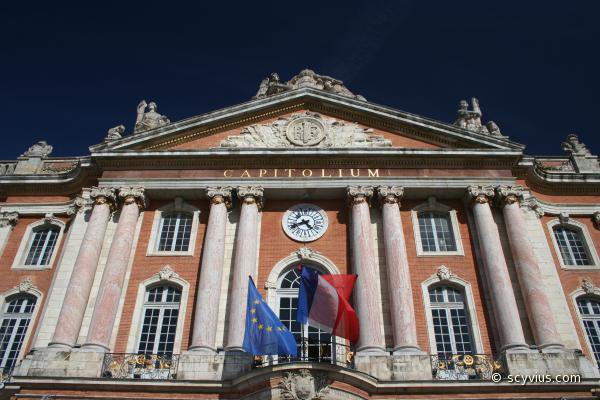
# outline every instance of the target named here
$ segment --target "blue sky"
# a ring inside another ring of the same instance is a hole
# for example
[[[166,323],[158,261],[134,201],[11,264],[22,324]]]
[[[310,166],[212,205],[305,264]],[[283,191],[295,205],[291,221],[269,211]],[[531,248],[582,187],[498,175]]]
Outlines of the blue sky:
[[[600,3],[591,0],[570,2],[384,1],[188,2],[3,2],[0,7],[0,133],[3,139],[0,159],[14,159],[38,139],[45,139],[54,146],[54,156],[86,155],[88,146],[102,141],[108,128],[123,123],[131,133],[137,103],[142,99],[158,102],[158,110],[174,121],[248,100],[255,92],[262,77],[277,71],[285,81],[305,67],[343,80],[352,91],[364,95],[368,100],[443,121],[453,122],[459,100],[479,97],[485,120],[495,120],[506,135],[527,146],[527,154],[562,154],[561,143],[569,133],[577,133],[594,153],[600,153],[600,130],[596,121],[600,104],[600,55],[598,51]]]

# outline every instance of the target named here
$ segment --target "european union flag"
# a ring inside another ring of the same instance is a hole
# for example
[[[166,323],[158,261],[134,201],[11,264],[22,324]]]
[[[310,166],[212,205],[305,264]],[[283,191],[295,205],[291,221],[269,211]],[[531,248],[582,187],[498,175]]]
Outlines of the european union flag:
[[[254,355],[288,355],[297,356],[297,344],[292,333],[287,328],[264,301],[251,278],[249,278],[247,303],[245,332],[243,346],[244,350]]]

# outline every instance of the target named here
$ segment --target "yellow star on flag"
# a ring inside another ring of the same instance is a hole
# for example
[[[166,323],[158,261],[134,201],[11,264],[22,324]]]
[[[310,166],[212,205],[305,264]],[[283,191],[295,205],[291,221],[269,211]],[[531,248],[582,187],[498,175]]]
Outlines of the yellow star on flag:
[[[255,323],[259,322],[258,321],[258,319],[256,318],[252,318],[252,322]]]
[[[259,324],[258,327],[259,330],[262,330],[264,326],[263,324]]]
[[[254,304],[259,304],[260,303],[258,299],[257,298],[254,302]]]
[[[273,331],[272,330],[272,326],[271,328],[270,326],[265,329],[269,332]]]
[[[253,314],[257,313],[256,312],[256,309],[254,308],[253,308],[249,311]]]

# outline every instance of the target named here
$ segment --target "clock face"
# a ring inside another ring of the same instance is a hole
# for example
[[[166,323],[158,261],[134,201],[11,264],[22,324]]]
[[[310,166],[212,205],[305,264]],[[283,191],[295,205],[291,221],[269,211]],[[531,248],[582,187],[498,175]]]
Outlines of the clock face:
[[[324,210],[317,206],[312,204],[299,204],[289,208],[283,216],[282,225],[285,232],[288,236],[294,240],[302,242],[308,242],[316,240],[324,234],[328,226],[328,219]]]

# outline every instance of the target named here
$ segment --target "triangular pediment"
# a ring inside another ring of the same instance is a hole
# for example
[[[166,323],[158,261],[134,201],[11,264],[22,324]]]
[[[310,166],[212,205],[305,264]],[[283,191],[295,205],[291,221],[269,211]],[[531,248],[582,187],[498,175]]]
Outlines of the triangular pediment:
[[[214,150],[234,149],[238,150],[259,148],[276,149],[296,148],[361,149],[401,148],[408,149],[464,149],[521,150],[525,147],[505,137],[476,132],[368,102],[363,99],[352,98],[312,88],[300,88],[279,93],[181,121],[166,124],[157,128],[139,132],[121,138],[117,137],[90,148],[93,153],[99,153],[125,150],[129,151]]]

